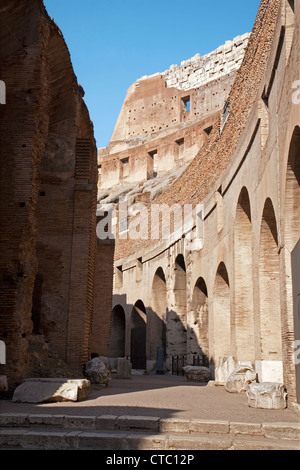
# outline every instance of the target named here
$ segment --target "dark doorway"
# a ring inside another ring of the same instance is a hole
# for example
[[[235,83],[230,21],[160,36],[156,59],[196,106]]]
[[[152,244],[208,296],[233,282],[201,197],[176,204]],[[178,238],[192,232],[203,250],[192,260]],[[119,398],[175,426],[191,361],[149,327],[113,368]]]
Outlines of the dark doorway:
[[[43,279],[41,275],[37,274],[34,285],[33,295],[32,306],[32,314],[33,330],[33,334],[41,334],[41,315],[42,293],[42,289]]]
[[[112,314],[112,324],[110,344],[110,357],[115,358],[121,357],[119,358],[125,357],[125,313],[123,308],[120,304],[114,307]]]
[[[133,369],[139,369],[146,370],[146,327],[147,322],[146,319],[146,310],[143,302],[140,300],[136,302],[133,308],[131,318],[131,361]]]

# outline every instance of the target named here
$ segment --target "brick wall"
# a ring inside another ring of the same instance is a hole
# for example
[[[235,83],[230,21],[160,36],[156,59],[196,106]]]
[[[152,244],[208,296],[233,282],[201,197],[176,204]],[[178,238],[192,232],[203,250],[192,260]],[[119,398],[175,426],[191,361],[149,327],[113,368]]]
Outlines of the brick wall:
[[[29,368],[28,344],[33,333],[42,335],[51,351],[56,353],[77,373],[82,373],[83,364],[90,358],[94,308],[95,268],[97,243],[96,236],[97,154],[91,121],[83,99],[83,93],[74,73],[69,52],[61,32],[47,14],[41,0],[15,1],[2,1],[1,17],[4,25],[0,33],[1,48],[0,57],[1,78],[7,85],[7,104],[0,106],[1,174],[0,220],[1,224],[0,285],[0,338],[5,341],[7,349],[7,365],[1,367],[0,373],[7,374],[10,390],[25,377]],[[112,296],[109,288],[107,298]]]

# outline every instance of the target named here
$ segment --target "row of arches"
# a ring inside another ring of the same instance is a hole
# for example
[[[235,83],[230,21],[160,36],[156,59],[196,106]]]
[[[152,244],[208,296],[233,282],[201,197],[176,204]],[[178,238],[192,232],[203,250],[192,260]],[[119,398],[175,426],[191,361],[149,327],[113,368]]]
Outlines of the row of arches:
[[[254,258],[253,241],[254,237],[251,205],[248,190],[243,186],[238,199],[233,234],[233,265],[229,271],[224,261],[220,262],[214,274],[213,282],[205,280],[201,275],[196,281],[191,292],[187,292],[188,284],[186,264],[183,254],[177,255],[168,287],[164,270],[160,266],[155,272],[152,283],[151,304],[146,307],[140,299],[132,307],[129,328],[131,332],[131,357],[134,366],[145,366],[147,359],[155,359],[157,347],[164,346],[169,357],[176,354],[204,355],[216,362],[218,358],[233,355],[240,361],[282,361],[282,311],[281,304],[279,226],[271,198],[266,199],[261,218],[258,254]],[[297,126],[292,139],[289,155],[286,182],[284,212],[284,243],[290,254],[299,239],[300,199],[300,154],[300,130]],[[116,306],[113,313],[111,353],[114,357],[125,354],[125,314],[121,306]],[[292,276],[287,276],[286,295],[286,302],[292,304]],[[137,356],[142,357],[142,364],[135,360],[136,351],[137,347]],[[292,267],[286,266],[287,271]]]
[[[260,243],[259,279],[260,314],[255,323],[252,249],[252,233],[249,196],[245,187],[240,196],[237,211],[238,224],[234,234],[235,253],[234,266],[234,300],[231,294],[231,284],[227,268],[224,262],[220,263],[216,272],[214,286],[210,301],[206,282],[202,276],[198,278],[193,289],[192,298],[188,309],[187,300],[187,276],[184,256],[181,254],[176,257],[174,271],[174,285],[172,295],[173,300],[172,307],[168,307],[167,285],[163,268],[158,268],[154,276],[152,286],[152,304],[146,308],[142,300],[138,300],[132,307],[130,319],[130,355],[134,368],[143,369],[146,364],[146,359],[155,360],[157,348],[161,346],[168,350],[168,355],[183,354],[212,356],[216,358],[233,355],[232,337],[234,333],[234,355],[240,360],[254,361],[256,356],[255,327],[259,321],[261,355],[262,359],[271,357],[281,360],[281,328],[279,282],[279,260],[276,219],[271,199],[266,201],[262,219]],[[112,322],[111,357],[125,357],[125,334],[126,326],[125,313],[121,305],[117,305],[113,311]],[[213,308],[213,348],[209,344],[209,308]]]

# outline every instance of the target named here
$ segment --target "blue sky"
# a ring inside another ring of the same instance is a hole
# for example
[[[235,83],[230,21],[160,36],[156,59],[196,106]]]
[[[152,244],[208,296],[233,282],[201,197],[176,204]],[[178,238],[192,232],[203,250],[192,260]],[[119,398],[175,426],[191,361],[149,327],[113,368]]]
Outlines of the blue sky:
[[[216,0],[212,2],[205,0],[190,0],[186,3],[181,0],[101,0],[44,0],[47,11],[61,29],[69,49],[75,73],[85,92],[85,100],[93,122],[97,147],[104,147],[108,145],[128,88],[140,77],[167,70],[173,64],[178,64],[198,53],[204,55],[237,36],[251,31],[261,0]]]

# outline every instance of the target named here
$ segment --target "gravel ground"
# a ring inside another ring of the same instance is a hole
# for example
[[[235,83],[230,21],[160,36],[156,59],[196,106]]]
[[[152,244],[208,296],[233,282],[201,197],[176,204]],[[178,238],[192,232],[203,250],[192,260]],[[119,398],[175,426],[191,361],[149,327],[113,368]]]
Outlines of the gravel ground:
[[[187,378],[168,375],[142,375],[123,380],[112,378],[109,387],[105,388],[98,385],[92,385],[90,391],[88,399],[83,402],[72,403],[34,404],[13,403],[9,400],[1,400],[0,405],[0,413],[51,414],[59,414],[79,416],[121,415],[142,416],[153,416],[163,418],[198,419],[207,420],[225,420],[233,422],[263,423],[280,422],[300,422],[300,417],[290,409],[280,410],[267,410],[255,409],[248,406],[246,394],[232,394],[225,391],[224,387],[206,386],[196,383],[187,382]]]

